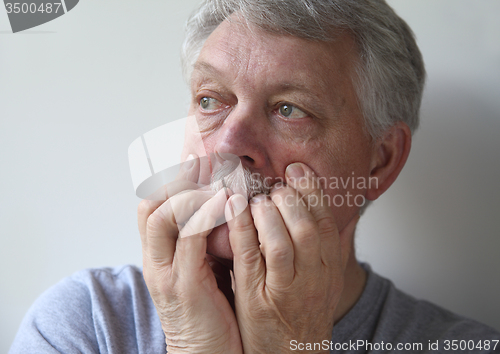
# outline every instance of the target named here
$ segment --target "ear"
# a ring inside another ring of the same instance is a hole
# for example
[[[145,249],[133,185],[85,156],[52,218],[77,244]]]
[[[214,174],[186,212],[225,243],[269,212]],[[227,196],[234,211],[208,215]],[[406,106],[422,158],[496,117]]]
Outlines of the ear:
[[[387,190],[394,182],[403,168],[406,162],[410,152],[412,139],[411,135],[411,131],[407,124],[403,122],[398,122],[386,131],[381,138],[376,141],[372,155],[370,177],[369,181],[376,181],[376,183],[370,183],[365,197],[369,200],[375,200]]]

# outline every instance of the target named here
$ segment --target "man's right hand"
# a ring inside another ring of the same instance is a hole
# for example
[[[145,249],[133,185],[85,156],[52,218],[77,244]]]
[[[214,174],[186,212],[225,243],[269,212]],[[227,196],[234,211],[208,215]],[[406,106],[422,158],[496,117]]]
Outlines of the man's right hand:
[[[218,286],[213,271],[205,258],[207,242],[206,238],[214,226],[217,219],[223,215],[226,202],[224,189],[216,194],[210,191],[201,191],[196,183],[199,169],[199,160],[194,158],[191,168],[182,172],[182,176],[167,186],[166,201],[143,200],[138,207],[138,221],[142,244],[143,258],[143,270],[145,281],[161,321],[169,353],[242,353],[242,345],[237,322],[233,311],[228,301]],[[183,225],[180,230],[178,224]]]

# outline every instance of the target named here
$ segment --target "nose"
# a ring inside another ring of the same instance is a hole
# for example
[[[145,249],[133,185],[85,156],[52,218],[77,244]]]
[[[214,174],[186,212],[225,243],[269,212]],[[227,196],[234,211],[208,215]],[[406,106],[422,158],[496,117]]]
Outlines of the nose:
[[[228,153],[236,155],[240,158],[244,166],[254,169],[259,169],[264,167],[267,159],[266,150],[266,140],[269,133],[268,120],[265,112],[260,112],[248,106],[244,106],[240,102],[233,110],[225,120],[218,130],[214,147],[214,151],[218,153]]]

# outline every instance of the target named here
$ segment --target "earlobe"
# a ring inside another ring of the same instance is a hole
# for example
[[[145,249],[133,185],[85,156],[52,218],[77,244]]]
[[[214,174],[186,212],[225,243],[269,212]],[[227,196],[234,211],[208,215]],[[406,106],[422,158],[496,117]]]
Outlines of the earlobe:
[[[372,165],[369,178],[373,182],[369,184],[366,196],[367,200],[375,200],[387,190],[394,182],[403,168],[409,155],[412,140],[410,128],[403,122],[398,122],[386,131],[376,143],[373,149],[372,160]]]

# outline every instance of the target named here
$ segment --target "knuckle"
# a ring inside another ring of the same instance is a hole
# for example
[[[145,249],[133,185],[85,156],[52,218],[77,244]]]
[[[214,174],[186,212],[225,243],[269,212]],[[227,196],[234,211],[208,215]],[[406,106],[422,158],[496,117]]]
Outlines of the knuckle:
[[[295,240],[302,245],[308,245],[316,243],[319,241],[318,236],[318,225],[314,222],[307,218],[302,218],[296,221],[293,227],[295,235]]]
[[[241,264],[245,266],[254,264],[261,258],[261,254],[257,248],[257,252],[256,250],[249,248],[245,248],[247,249],[243,249],[238,252],[238,257]]]
[[[318,225],[321,225],[321,228],[322,232],[329,233],[334,233],[338,232],[337,224],[336,223],[335,219],[331,213],[326,213],[326,212],[318,215],[317,220]]]
[[[235,218],[233,223],[234,227],[235,230],[239,233],[245,233],[254,231],[255,227],[251,218],[245,218],[244,215],[240,215]]]
[[[160,208],[165,202],[166,201],[144,199],[138,204],[138,208],[137,210],[139,218],[146,218]]]
[[[284,243],[278,242],[268,246],[266,250],[265,249],[266,257],[270,257],[276,261],[280,262],[284,262],[291,261],[293,258],[293,249],[288,245]]]
[[[319,189],[313,188],[315,189],[310,189],[302,191],[301,194],[301,198],[307,200],[308,202],[312,200],[310,199],[319,199],[319,200],[323,199],[323,197],[322,193]]]
[[[152,208],[151,203],[149,200],[143,200],[139,203],[138,208],[138,214],[142,216],[147,216],[151,214],[154,210],[154,208]]]
[[[146,229],[148,234],[151,234],[151,232],[155,232],[159,230],[165,223],[165,221],[163,217],[160,213],[154,212],[147,218],[147,225]]]

